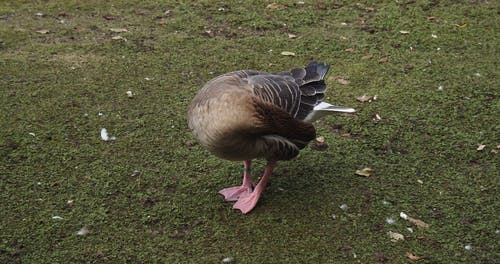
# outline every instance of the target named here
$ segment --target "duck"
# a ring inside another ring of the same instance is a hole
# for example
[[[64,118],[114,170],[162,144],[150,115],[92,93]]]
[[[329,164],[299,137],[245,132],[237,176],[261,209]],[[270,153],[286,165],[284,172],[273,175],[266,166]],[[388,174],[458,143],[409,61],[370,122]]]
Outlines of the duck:
[[[243,177],[241,185],[225,188],[219,191],[226,201],[235,202],[233,208],[247,214],[255,208],[267,184],[274,169],[279,161],[290,160],[297,156],[316,136],[314,121],[326,115],[337,113],[354,113],[355,109],[349,107],[337,106],[323,101],[327,87],[324,79],[329,70],[330,65],[312,60],[307,66],[292,69],[288,71],[273,73],[254,70],[239,70],[220,75],[207,82],[194,97],[188,109],[187,118],[189,128],[197,141],[216,157],[232,161],[243,161]],[[251,176],[251,164],[254,159],[265,159],[267,163],[260,181],[255,186]]]

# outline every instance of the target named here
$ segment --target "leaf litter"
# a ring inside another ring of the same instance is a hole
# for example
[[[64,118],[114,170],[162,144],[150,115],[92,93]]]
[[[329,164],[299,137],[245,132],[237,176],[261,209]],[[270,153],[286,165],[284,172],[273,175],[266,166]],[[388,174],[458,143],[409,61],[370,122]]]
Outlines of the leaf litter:
[[[297,55],[293,52],[287,51],[283,51],[282,50],[281,55],[288,56],[294,56]]]
[[[364,168],[360,170],[356,170],[355,173],[355,174],[360,176],[369,177],[373,175],[374,171],[374,170],[368,167]]]
[[[269,4],[265,7],[268,9],[272,9],[283,10],[288,8],[287,6],[275,3],[270,3],[272,4]]]
[[[404,240],[404,235],[401,234],[396,232],[390,231],[387,232],[387,233],[391,239],[392,242],[396,242],[400,240]]]
[[[123,33],[128,32],[128,30],[124,28],[111,28],[109,29],[111,32],[118,33]]]
[[[375,97],[371,96],[364,94],[364,95],[357,97],[356,100],[360,102],[371,102],[371,100]]]
[[[400,217],[405,220],[406,220],[411,223],[417,226],[425,228],[429,228],[429,225],[423,221],[419,219],[415,218],[413,218],[409,216],[405,213],[404,212],[400,212]]]
[[[407,252],[405,255],[408,259],[416,261],[425,258],[421,256],[419,256],[418,255],[411,253],[413,252]]]
[[[485,149],[486,145],[482,144],[478,146],[476,150],[479,151],[481,151]]]

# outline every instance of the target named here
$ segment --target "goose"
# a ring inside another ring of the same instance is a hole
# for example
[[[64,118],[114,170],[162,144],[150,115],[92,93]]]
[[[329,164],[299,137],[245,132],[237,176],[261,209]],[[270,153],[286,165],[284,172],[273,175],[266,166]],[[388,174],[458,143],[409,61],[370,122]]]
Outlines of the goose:
[[[308,66],[277,73],[270,73],[252,70],[240,70],[221,75],[207,82],[192,100],[187,116],[189,127],[195,139],[217,157],[232,161],[243,161],[243,178],[242,185],[223,189],[219,192],[228,201],[235,201],[233,208],[247,214],[255,207],[278,161],[292,159],[312,140],[316,138],[316,131],[312,123],[319,118],[332,113],[355,113],[353,108],[332,105],[323,101],[326,89],[325,78],[330,66],[313,60]],[[259,183],[254,186],[250,173],[252,159],[263,158],[268,162]]]

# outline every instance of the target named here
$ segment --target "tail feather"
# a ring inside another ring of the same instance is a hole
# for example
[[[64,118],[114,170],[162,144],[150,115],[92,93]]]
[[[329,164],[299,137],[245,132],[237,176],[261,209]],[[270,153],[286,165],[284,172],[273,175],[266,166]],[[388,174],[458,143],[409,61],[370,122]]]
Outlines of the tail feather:
[[[323,97],[326,90],[326,84],[324,78],[327,73],[329,69],[329,66],[323,63],[319,63],[314,61],[304,68],[299,68],[291,70],[292,77],[295,78],[295,82],[299,85],[301,92],[301,103],[296,118],[302,120],[313,110],[313,107],[320,103]]]
[[[277,73],[281,75],[291,76],[299,87],[301,94],[301,99],[298,111],[295,117],[297,119],[311,122],[325,115],[341,112],[344,113],[352,113],[356,111],[351,108],[336,106],[322,102],[327,88],[324,79],[329,70],[330,66],[326,64],[314,61],[312,61],[309,65],[303,68],[296,68],[286,72]]]

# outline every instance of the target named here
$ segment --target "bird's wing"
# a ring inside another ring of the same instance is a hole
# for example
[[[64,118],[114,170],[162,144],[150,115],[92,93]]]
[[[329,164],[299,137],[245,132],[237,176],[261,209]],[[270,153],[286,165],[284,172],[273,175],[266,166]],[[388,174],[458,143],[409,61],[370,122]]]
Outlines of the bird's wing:
[[[255,95],[265,102],[275,105],[289,113],[292,117],[296,116],[299,109],[301,97],[301,92],[299,86],[295,81],[293,77],[284,75],[264,74],[257,74],[247,78],[249,84],[253,89]]]
[[[304,68],[297,68],[289,71],[274,74],[252,71],[241,71],[241,75],[246,77],[249,85],[253,88],[254,94],[266,102],[272,103],[291,114],[295,119],[303,120],[308,114],[312,112],[315,106],[322,102],[326,88],[324,78],[330,67],[322,63],[312,62]]]

